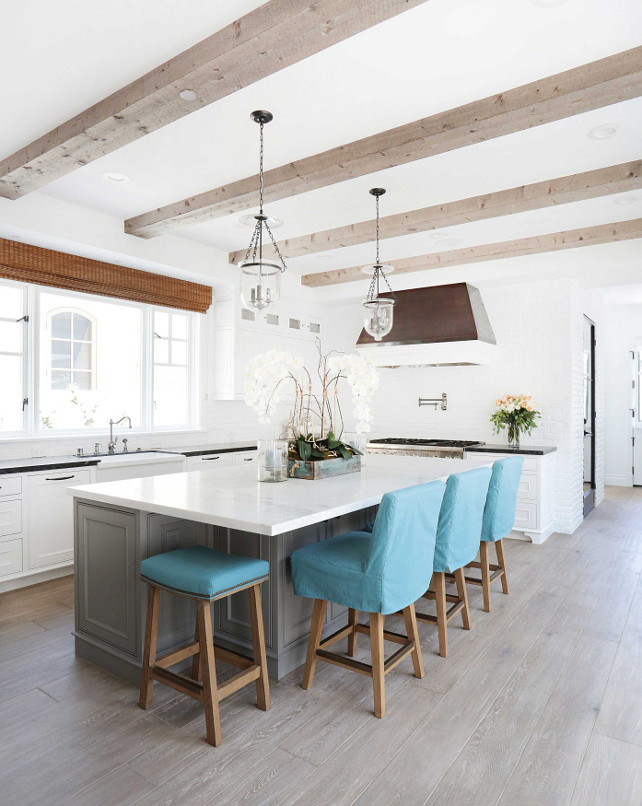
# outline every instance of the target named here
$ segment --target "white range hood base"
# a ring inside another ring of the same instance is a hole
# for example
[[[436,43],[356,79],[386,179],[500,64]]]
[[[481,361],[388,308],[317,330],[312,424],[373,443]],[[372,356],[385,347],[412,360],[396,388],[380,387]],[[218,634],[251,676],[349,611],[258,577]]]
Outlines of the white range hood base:
[[[372,361],[377,367],[388,368],[418,366],[460,366],[488,364],[492,362],[497,352],[497,345],[479,341],[458,341],[456,342],[443,342],[432,344],[398,345],[386,344],[357,346],[358,352]]]

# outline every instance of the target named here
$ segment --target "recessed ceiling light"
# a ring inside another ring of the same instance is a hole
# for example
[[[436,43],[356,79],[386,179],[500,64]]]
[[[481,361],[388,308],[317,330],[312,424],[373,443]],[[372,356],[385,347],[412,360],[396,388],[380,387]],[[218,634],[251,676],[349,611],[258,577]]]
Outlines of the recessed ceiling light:
[[[194,90],[190,89],[184,89],[179,92],[180,98],[186,101],[195,101],[197,98],[197,94]]]
[[[569,0],[531,0],[532,4],[538,7],[545,8],[550,8],[554,7],[559,6],[567,2]]]
[[[246,214],[241,216],[238,220],[239,225],[245,228],[254,228],[256,225],[256,214]],[[268,226],[272,229],[274,229],[282,226],[284,222],[279,218],[268,216],[267,221]]]
[[[118,183],[126,182],[130,179],[126,174],[114,171],[108,171],[102,174],[102,178],[111,182]]]
[[[617,131],[617,127],[609,124],[605,124],[593,128],[586,134],[590,139],[597,140],[602,140],[612,137]]]
[[[640,199],[636,196],[630,196],[620,196],[614,199],[612,203],[619,205],[627,205],[636,203]]]

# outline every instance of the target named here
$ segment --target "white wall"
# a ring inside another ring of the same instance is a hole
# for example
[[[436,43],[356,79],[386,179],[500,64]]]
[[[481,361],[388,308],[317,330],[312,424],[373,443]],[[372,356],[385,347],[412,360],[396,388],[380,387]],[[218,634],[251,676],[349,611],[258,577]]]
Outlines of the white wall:
[[[632,483],[632,452],[631,448],[632,420],[630,408],[632,404],[632,362],[630,351],[642,344],[642,304],[607,304],[605,308],[605,336],[604,340],[606,393],[605,400],[605,435],[606,439],[605,462],[606,484],[629,487]],[[638,436],[642,439],[642,431]]]

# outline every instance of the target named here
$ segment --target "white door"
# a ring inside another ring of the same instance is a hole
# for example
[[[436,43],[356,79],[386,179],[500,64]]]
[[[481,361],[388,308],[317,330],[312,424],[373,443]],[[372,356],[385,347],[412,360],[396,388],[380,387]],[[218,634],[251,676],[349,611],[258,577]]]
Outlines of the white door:
[[[66,489],[71,486],[90,483],[90,470],[70,468],[69,470],[59,470],[29,475],[27,487],[28,515],[28,560],[29,568],[37,568],[61,564],[73,560],[74,535],[73,530],[73,497],[66,494]]]
[[[642,372],[642,357],[640,347],[631,352],[632,364],[632,384],[631,382],[632,396],[631,407],[628,413],[631,417],[632,459],[633,485],[642,486],[642,423],[640,419],[642,413],[641,406],[642,390],[640,387],[640,380]]]

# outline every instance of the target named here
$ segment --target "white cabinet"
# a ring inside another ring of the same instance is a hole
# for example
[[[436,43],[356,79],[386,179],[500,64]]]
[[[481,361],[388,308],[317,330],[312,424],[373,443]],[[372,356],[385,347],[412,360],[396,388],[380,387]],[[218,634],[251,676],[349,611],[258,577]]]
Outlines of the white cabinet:
[[[73,561],[73,498],[65,493],[69,486],[90,483],[90,470],[72,468],[31,474],[27,475],[27,490],[29,506],[28,539],[28,568],[33,569],[56,565]]]
[[[524,462],[517,497],[514,528],[510,536],[514,538],[528,539],[534,543],[542,543],[554,532],[553,504],[553,489],[555,469],[555,452],[542,455],[523,455]],[[505,458],[507,454],[498,453],[494,454],[470,451],[467,455],[492,461]]]
[[[0,540],[19,534],[22,530],[22,501],[19,499],[9,499],[11,500],[0,499]]]
[[[135,459],[127,461],[118,456],[113,463],[110,456],[96,466],[96,482],[99,483],[181,472],[185,469],[185,458],[181,455],[177,455],[174,459],[167,461],[150,461],[140,462]]]
[[[22,539],[13,539],[0,543],[0,577],[6,576],[20,572],[23,568],[22,551]]]

